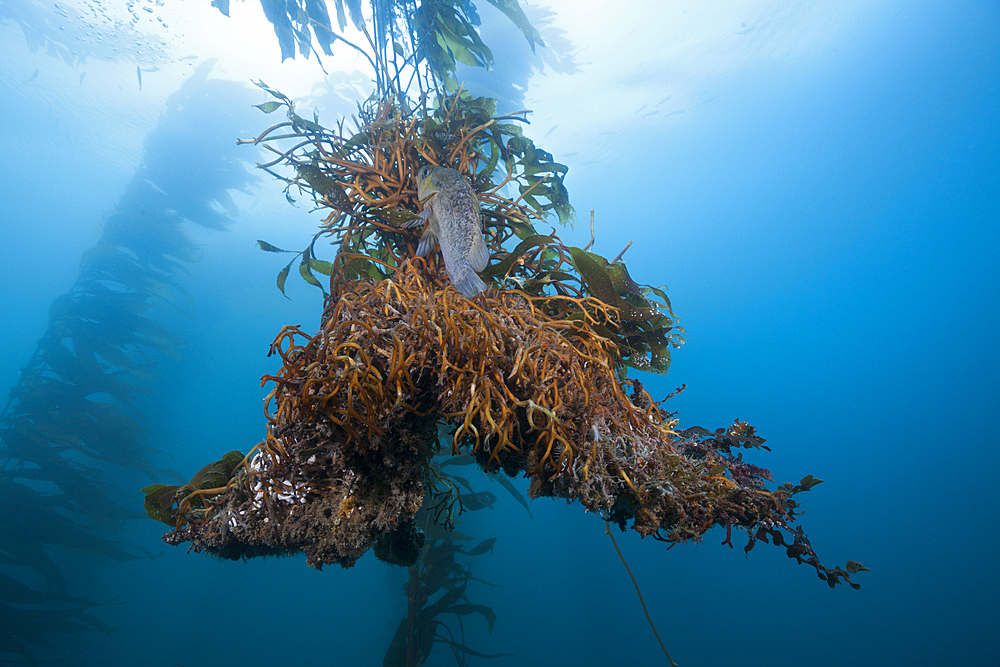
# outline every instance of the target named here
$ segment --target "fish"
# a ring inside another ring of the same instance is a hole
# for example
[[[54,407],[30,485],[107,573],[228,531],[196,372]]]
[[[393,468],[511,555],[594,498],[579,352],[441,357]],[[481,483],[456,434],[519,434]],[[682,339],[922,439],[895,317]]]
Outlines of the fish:
[[[422,206],[421,216],[405,226],[414,227],[426,221],[428,224],[420,239],[416,253],[417,257],[425,257],[436,245],[440,245],[446,271],[451,282],[466,298],[472,298],[486,290],[487,286],[477,273],[485,268],[490,260],[483,233],[479,202],[475,192],[467,179],[455,169],[425,164],[419,171],[417,177],[417,193]]]

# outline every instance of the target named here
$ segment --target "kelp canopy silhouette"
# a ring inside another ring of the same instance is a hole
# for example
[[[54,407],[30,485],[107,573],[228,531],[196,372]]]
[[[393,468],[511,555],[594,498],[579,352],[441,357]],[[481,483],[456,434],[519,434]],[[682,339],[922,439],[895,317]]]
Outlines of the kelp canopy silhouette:
[[[68,578],[63,569],[67,552],[124,561],[150,556],[148,551],[120,541],[123,523],[141,517],[125,489],[142,476],[154,479],[177,475],[156,465],[160,452],[147,431],[139,403],[142,396],[156,393],[161,361],[175,355],[184,342],[162,323],[163,305],[179,306],[184,294],[179,277],[200,254],[182,229],[185,221],[220,229],[227,219],[215,205],[234,210],[228,189],[244,189],[257,178],[248,172],[236,148],[223,137],[234,125],[230,110],[249,100],[246,85],[208,78],[213,64],[205,63],[168,100],[159,124],[145,138],[143,163],[106,219],[98,243],[81,256],[79,274],[70,290],[50,303],[48,325],[12,389],[0,417],[0,530],[0,663],[9,652],[35,663],[35,651],[61,648],[52,635],[89,630],[108,633],[110,629],[89,611],[96,603],[72,592],[97,586]]]
[[[741,449],[767,449],[753,427],[743,422],[712,432],[698,428],[682,429],[626,371],[628,366],[665,372],[671,347],[680,342],[663,289],[634,284],[623,264],[561,243],[556,234],[538,234],[534,225],[548,209],[567,219],[571,212],[561,178],[566,169],[524,137],[512,117],[495,117],[493,101],[461,95],[444,96],[437,108],[415,107],[391,95],[372,98],[360,108],[357,127],[332,130],[298,116],[290,99],[260,83],[275,100],[258,106],[268,114],[284,107],[287,118],[255,138],[278,156],[264,167],[330,211],[318,235],[301,254],[300,275],[315,282],[314,271],[332,276],[318,334],[285,326],[270,349],[283,360],[280,372],[263,380],[271,384],[266,438],[237,463],[238,453],[230,453],[226,484],[148,488],[147,509],[176,526],[164,539],[229,558],[303,551],[313,566],[337,563],[348,567],[370,548],[387,543],[412,543],[411,556],[390,562],[413,563],[423,537],[412,521],[426,496],[430,459],[440,449],[438,431],[445,428],[452,453],[471,453],[484,470],[528,475],[531,495],[571,499],[623,527],[672,543],[696,539],[715,526],[748,531],[747,552],[758,539],[785,546],[789,557],[811,565],[831,587],[862,567],[850,561],[846,569],[822,567],[802,529],[794,525],[798,505],[794,496],[821,481],[810,477],[768,491],[769,472],[743,461]],[[438,254],[425,261],[413,257],[418,234],[399,228],[418,213],[414,175],[424,163],[452,167],[471,180],[478,194],[493,262],[482,274],[494,288],[469,301],[451,287]],[[316,259],[313,247],[324,236],[338,249],[333,263]],[[280,165],[293,168],[290,178],[272,171]],[[277,279],[282,287],[290,266]]]

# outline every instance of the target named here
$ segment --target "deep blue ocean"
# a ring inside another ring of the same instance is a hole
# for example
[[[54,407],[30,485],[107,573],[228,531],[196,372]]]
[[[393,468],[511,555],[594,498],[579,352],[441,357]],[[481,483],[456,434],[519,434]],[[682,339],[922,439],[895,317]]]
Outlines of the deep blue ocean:
[[[680,666],[1000,666],[1000,532],[997,527],[1000,450],[1000,5],[992,0],[949,3],[889,1],[861,12],[822,49],[781,54],[703,75],[683,95],[662,84],[662,63],[644,65],[644,45],[624,42],[616,50],[629,100],[586,85],[597,52],[567,28],[579,73],[510,68],[525,99],[557,78],[568,92],[559,109],[534,107],[538,122],[524,131],[570,167],[565,181],[578,222],[556,230],[568,245],[587,244],[590,211],[595,210],[595,250],[610,257],[633,240],[624,257],[637,282],[665,286],[687,339],[665,376],[638,374],[654,399],[687,387],[665,404],[687,426],[721,427],[748,420],[772,449],[743,455],[784,483],[812,475],[826,481],[803,495],[801,523],[828,568],[856,559],[871,570],[851,577],[862,589],[831,588],[776,547],[760,544],[746,556],[742,532],[724,547],[725,530],[673,548],[631,532],[615,533],[664,643]],[[133,434],[157,468],[189,475],[231,449],[248,450],[265,434],[260,378],[280,367],[267,349],[284,324],[318,329],[323,295],[293,275],[284,298],[274,280],[287,259],[260,251],[255,240],[300,250],[323,218],[303,199],[289,205],[279,182],[253,167],[271,158],[258,148],[235,145],[278,121],[251,107],[271,98],[226,70],[225,58],[256,44],[221,42],[195,53],[173,49],[169,35],[142,43],[107,18],[100,3],[60,6],[44,0],[0,0],[0,299],[1,397],[25,384],[63,296],[77,289],[91,251],[119,213],[178,216],[187,241],[168,289],[141,311],[171,336],[128,409],[144,418]],[[10,428],[6,404],[0,448],[0,663],[163,667],[380,664],[405,609],[405,572],[366,555],[351,569],[312,570],[302,557],[226,562],[162,543],[166,527],[145,517],[140,487],[171,478],[109,460],[75,455],[73,440],[56,447],[62,465],[18,470],[23,442]],[[466,657],[468,665],[667,665],[601,519],[561,500],[531,500],[530,512],[483,475],[467,474],[499,497],[493,508],[463,516],[461,531],[497,544],[470,564],[475,577],[500,585],[469,584],[468,597],[497,613],[492,632],[480,616],[463,617],[464,645],[497,658]],[[301,91],[303,116],[315,105],[332,125],[372,88],[365,75],[322,73],[315,61],[298,62],[285,82],[275,44],[266,43],[276,68],[260,75],[272,88]],[[628,19],[677,32],[676,16],[651,8]],[[753,16],[780,19],[795,3],[756,3]],[[495,77],[504,78],[506,51],[529,53],[523,41],[497,46]],[[573,22],[600,21],[612,4],[586,4]],[[448,645],[439,642],[425,665],[457,664]],[[129,515],[102,518],[99,498],[113,498]],[[586,121],[610,110],[615,123],[596,132]],[[54,397],[50,421],[71,420],[69,408]],[[490,80],[469,70],[469,89],[486,93]],[[99,533],[121,551],[90,545],[90,533]],[[697,62],[677,60],[675,81]],[[86,512],[61,500],[91,498]],[[551,26],[574,6],[560,2]],[[315,73],[315,86],[301,85],[302,71]]]

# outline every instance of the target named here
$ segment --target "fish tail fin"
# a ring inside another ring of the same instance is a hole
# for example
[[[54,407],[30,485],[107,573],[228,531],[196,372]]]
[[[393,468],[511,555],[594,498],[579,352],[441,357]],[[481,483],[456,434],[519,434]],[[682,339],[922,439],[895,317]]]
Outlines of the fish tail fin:
[[[481,278],[472,270],[468,270],[456,280],[451,280],[455,286],[465,297],[470,299],[487,289],[487,286]]]

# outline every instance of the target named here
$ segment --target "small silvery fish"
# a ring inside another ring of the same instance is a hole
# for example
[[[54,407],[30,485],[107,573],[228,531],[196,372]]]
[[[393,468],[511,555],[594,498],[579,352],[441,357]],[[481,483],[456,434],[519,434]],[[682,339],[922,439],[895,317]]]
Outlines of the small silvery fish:
[[[430,165],[425,165],[418,171],[417,186],[418,197],[423,206],[420,219],[408,226],[415,226],[423,221],[429,222],[419,242],[416,255],[424,258],[436,244],[440,245],[447,273],[454,286],[468,299],[487,289],[486,285],[476,272],[485,269],[489,260],[489,254],[484,240],[478,199],[468,180],[454,169]]]

